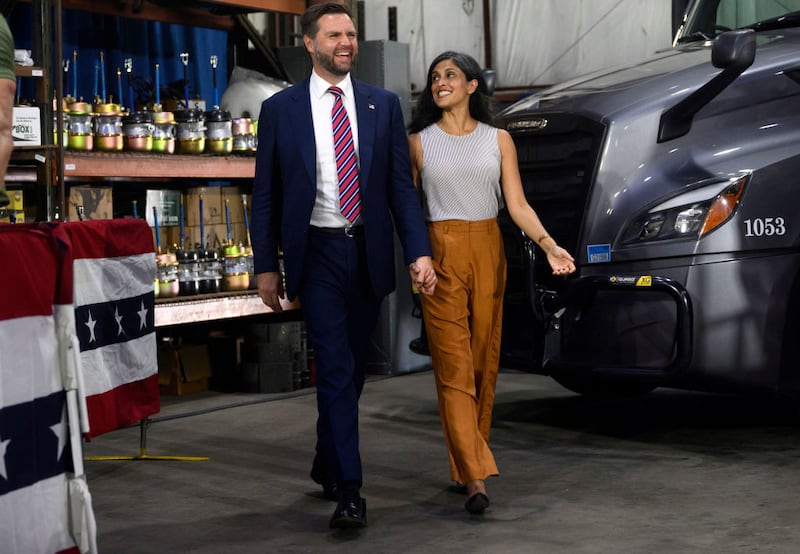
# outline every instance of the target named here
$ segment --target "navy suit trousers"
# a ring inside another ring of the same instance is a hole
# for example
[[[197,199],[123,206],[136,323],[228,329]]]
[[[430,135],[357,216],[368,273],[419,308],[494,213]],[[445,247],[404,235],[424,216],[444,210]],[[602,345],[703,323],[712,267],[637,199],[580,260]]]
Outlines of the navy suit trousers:
[[[347,486],[362,483],[362,468],[359,447],[358,416],[358,402],[364,384],[369,344],[379,313],[382,298],[374,296],[368,280],[364,237],[351,237],[321,233],[311,229],[305,262],[306,266],[305,279],[300,288],[300,299],[306,323],[308,338],[314,349],[318,413],[317,428],[317,458],[324,464],[326,472]]]

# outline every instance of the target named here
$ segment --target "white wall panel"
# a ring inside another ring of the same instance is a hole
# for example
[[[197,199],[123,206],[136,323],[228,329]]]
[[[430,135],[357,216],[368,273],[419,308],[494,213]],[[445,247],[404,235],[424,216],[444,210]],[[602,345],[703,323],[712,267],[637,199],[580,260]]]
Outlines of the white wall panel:
[[[421,90],[424,86],[428,66],[434,57],[446,50],[457,50],[468,53],[483,63],[484,36],[481,0],[475,2],[460,0],[365,0],[365,30],[366,40],[388,40],[388,9],[391,5],[397,8],[397,37],[399,42],[407,42],[410,46],[410,59],[412,90]]]
[[[491,0],[491,13],[493,67],[498,71],[498,87],[527,87],[557,83],[581,74],[615,65],[637,61],[671,44],[671,0]],[[409,43],[411,79],[416,91],[423,88],[428,65],[435,56],[446,50],[459,50],[473,55],[481,64],[485,65],[482,0],[365,0],[365,40],[388,40],[388,7],[396,6],[398,41]]]

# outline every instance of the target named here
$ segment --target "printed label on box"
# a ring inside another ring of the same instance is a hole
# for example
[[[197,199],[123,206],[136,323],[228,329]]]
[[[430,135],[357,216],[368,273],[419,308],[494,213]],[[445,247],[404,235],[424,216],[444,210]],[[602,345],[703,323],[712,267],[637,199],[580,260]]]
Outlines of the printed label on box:
[[[34,107],[13,107],[12,133],[14,146],[39,146],[42,144],[41,137],[41,127],[40,112],[38,108]]]
[[[154,206],[157,210],[159,227],[179,226],[180,222],[180,206],[181,192],[177,190],[160,189],[158,190],[147,190],[146,197],[146,212],[145,216],[148,223],[152,228],[155,224],[153,210]]]

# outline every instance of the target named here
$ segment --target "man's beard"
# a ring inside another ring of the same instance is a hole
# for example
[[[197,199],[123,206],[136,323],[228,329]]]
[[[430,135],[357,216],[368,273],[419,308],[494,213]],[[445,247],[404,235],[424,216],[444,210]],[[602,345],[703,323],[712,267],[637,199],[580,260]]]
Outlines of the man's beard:
[[[315,57],[320,66],[332,74],[343,77],[348,74],[352,65],[355,61],[355,55],[351,53],[351,63],[345,68],[338,66],[333,55],[328,55],[323,53],[318,50],[315,50]]]

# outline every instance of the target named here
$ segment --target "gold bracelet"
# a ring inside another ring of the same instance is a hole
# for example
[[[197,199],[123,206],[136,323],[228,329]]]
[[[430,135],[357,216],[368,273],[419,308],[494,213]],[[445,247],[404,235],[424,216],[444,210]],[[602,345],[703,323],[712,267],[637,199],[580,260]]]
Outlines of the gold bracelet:
[[[547,238],[551,238],[550,237],[549,235],[545,233],[536,240],[537,244],[539,244],[544,240]]]

